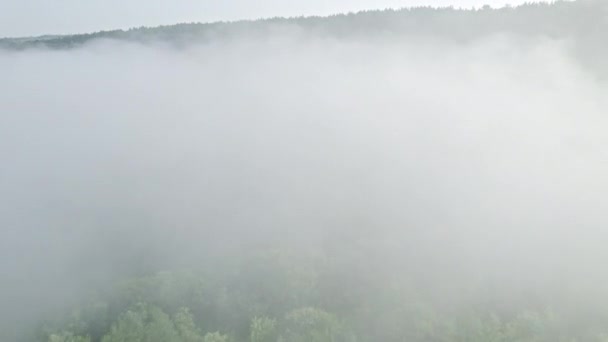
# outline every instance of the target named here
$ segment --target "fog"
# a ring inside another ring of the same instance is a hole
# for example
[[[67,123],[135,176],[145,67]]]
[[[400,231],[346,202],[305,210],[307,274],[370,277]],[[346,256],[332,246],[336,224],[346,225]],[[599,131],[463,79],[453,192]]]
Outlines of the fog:
[[[459,44],[447,38],[394,38],[339,39],[285,27],[265,37],[246,37],[176,48],[160,44],[95,40],[75,49],[0,51],[0,266],[0,319],[9,329],[59,310],[123,277],[210,263],[216,265],[243,251],[272,245],[295,250],[341,253],[347,244],[373,262],[376,277],[405,275],[433,293],[438,302],[472,301],[482,296],[502,305],[521,293],[559,298],[584,308],[608,300],[605,241],[608,237],[608,152],[606,83],[572,54],[569,40],[498,34]],[[464,293],[461,288],[481,282],[493,290],[486,293]]]

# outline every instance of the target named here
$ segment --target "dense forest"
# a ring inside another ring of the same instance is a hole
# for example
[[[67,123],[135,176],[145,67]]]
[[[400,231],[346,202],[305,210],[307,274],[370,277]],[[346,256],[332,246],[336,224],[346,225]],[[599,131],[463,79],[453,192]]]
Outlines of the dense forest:
[[[396,264],[389,277],[384,272],[385,265],[374,264],[364,245],[353,244],[348,250],[333,251],[338,257],[320,254],[312,255],[269,249],[230,263],[218,263],[206,270],[162,272],[121,281],[113,288],[94,294],[71,312],[41,323],[33,340],[65,341],[203,341],[207,342],[234,341],[268,342],[273,341],[315,342],[320,341],[556,341],[606,341],[608,316],[604,303],[597,305],[586,303],[584,308],[572,298],[536,293],[512,293],[513,298],[495,292],[485,283],[468,284],[466,288],[443,279],[446,283],[432,285],[412,283],[412,274],[399,272]],[[456,293],[460,298],[445,301]]]
[[[509,303],[493,303],[483,287],[446,290],[459,292],[464,296],[476,297],[474,306],[468,299],[438,306],[430,289],[412,288],[405,275],[396,275],[392,279],[374,277],[378,265],[370,265],[361,260],[295,256],[271,250],[253,256],[234,265],[234,269],[211,269],[207,273],[190,271],[164,272],[130,279],[120,283],[109,293],[95,295],[72,312],[59,320],[45,322],[37,333],[39,339],[53,341],[253,341],[517,341],[606,341],[607,314],[574,310],[563,297],[552,301],[535,294],[525,294]]]
[[[289,49],[253,53],[250,47],[207,54],[189,49],[234,41],[249,42],[274,50],[265,39],[287,33],[292,45],[313,40],[326,44],[383,42],[373,58],[404,44],[395,60],[410,54],[420,41],[464,49],[506,35],[528,48],[547,41],[563,43],[567,61],[576,61],[574,83],[594,84],[583,89],[590,98],[601,98],[608,69],[608,3],[603,0],[543,2],[495,9],[411,8],[362,12],[323,17],[277,18],[254,21],[185,24],[75,35],[0,39],[6,69],[33,70],[24,95],[0,98],[8,104],[47,92],[49,97],[24,107],[34,113],[61,108],[56,90],[64,75],[73,89],[83,89],[67,107],[79,116],[55,114],[43,117],[40,131],[20,117],[3,121],[7,142],[0,155],[17,155],[0,182],[13,195],[0,198],[4,242],[0,242],[0,289],[4,308],[0,313],[0,341],[97,342],[582,342],[608,342],[608,303],[603,206],[603,152],[585,149],[587,145],[605,149],[601,135],[574,120],[556,130],[570,154],[566,167],[544,152],[563,147],[550,138],[529,141],[528,132],[509,135],[510,126],[499,120],[476,118],[464,109],[427,136],[440,115],[420,116],[413,129],[396,132],[397,115],[384,115],[387,97],[401,97],[400,88],[417,69],[404,76],[396,68],[353,67],[337,57],[329,76],[312,76],[322,53],[301,57],[300,49],[275,63],[265,62]],[[513,53],[512,69],[476,87],[470,97],[459,95],[440,109],[448,113],[453,103],[484,102],[483,89],[512,78],[528,84],[539,78],[539,96],[524,97],[528,90],[506,90],[516,95],[505,105],[487,105],[501,114],[526,108],[604,113],[606,108],[588,99],[565,102],[578,88],[550,94],[558,86],[541,83],[553,73],[527,75],[523,57]],[[189,57],[180,61],[213,65],[192,82],[181,80],[170,58],[156,64],[144,52],[118,67],[121,58],[111,55],[98,70],[91,71],[61,59],[81,52],[100,41],[181,51]],[[466,61],[484,54],[459,54],[458,67],[445,67],[409,89],[427,105],[441,103],[440,83],[450,84],[449,93],[466,82],[453,75],[471,74],[482,79],[491,68],[468,71]],[[140,74],[141,81],[79,83],[74,75],[119,77],[147,63],[151,74]],[[47,69],[8,59],[38,53],[54,67],[51,87],[36,88]],[[382,81],[395,87],[358,106],[356,97],[363,98],[379,83],[376,68],[384,71]],[[483,138],[459,145],[443,139],[462,126],[464,139],[479,133]],[[149,84],[153,91],[128,97],[112,96],[111,88],[140,89]],[[481,159],[486,145],[496,146],[496,153],[515,157],[491,163]],[[520,126],[545,128],[551,124],[531,120],[526,111],[513,116]],[[57,146],[50,158],[43,155],[49,145],[38,137],[52,129]],[[116,117],[85,106],[103,95],[103,105],[116,111]],[[41,176],[23,181],[29,193],[10,184],[29,172]],[[200,133],[190,107],[198,115],[212,117]],[[155,126],[128,117],[130,112],[144,111]],[[181,154],[214,161],[217,166],[180,159]],[[216,95],[233,87],[249,98]],[[329,87],[345,97],[314,93],[323,86]],[[489,133],[469,122],[477,120],[494,125]],[[567,232],[596,229],[579,240]],[[257,61],[241,70],[240,55]],[[326,109],[353,114],[347,121]],[[164,94],[173,90],[176,100],[163,102]],[[290,62],[307,65],[300,71],[291,69]],[[311,115],[317,102],[326,107]],[[155,105],[138,107],[156,97]],[[380,125],[368,117],[386,118]],[[232,69],[213,59],[225,59]],[[155,77],[170,80],[165,87]],[[564,191],[544,187],[544,181]],[[547,66],[555,62],[547,52]],[[499,233],[484,233],[489,226]],[[503,147],[514,141],[518,148]]]

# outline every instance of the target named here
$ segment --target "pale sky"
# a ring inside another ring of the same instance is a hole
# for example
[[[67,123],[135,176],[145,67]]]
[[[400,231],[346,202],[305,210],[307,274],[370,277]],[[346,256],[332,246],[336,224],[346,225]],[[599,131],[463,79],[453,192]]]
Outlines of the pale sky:
[[[78,33],[143,26],[153,26],[186,22],[205,22],[223,20],[254,19],[265,17],[309,15],[323,15],[368,9],[396,8],[425,5],[438,6],[475,7],[487,4],[498,7],[508,4],[515,5],[531,1],[527,0],[312,0],[0,0],[0,37],[29,36],[34,35]]]

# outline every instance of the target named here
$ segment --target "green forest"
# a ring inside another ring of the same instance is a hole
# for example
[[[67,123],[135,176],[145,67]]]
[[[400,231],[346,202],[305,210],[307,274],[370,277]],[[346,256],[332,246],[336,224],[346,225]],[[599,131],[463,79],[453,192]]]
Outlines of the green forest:
[[[597,341],[608,341],[608,315],[604,304],[580,306],[565,296],[555,298],[537,293],[494,294],[486,282],[464,286],[458,283],[430,284],[412,282],[412,274],[402,274],[396,269],[386,270],[386,265],[374,264],[372,255],[356,255],[364,250],[365,246],[351,246],[334,256],[319,254],[313,255],[268,249],[204,270],[168,271],[124,280],[104,292],[92,294],[90,298],[65,314],[41,323],[34,340],[55,342],[84,341],[119,342],[134,341],[215,341],[272,342],[279,341],[312,342],[369,341]],[[452,297],[449,301],[442,296]]]
[[[496,8],[463,9],[422,7],[349,13],[327,17],[271,18],[253,21],[198,23],[72,35],[0,39],[0,72],[31,70],[32,74],[16,82],[24,94],[0,96],[0,137],[8,171],[0,171],[0,184],[10,195],[0,198],[0,294],[0,342],[608,342],[608,273],[605,243],[604,138],[594,130],[603,123],[608,65],[608,0],[579,0]],[[265,40],[279,32],[294,32],[287,47],[304,46],[293,53]],[[547,109],[562,111],[558,128],[529,114]],[[598,114],[582,124],[567,115],[574,112]],[[486,100],[489,88],[501,102],[475,107]],[[512,83],[538,90],[538,96],[528,96]],[[492,45],[494,37],[516,37],[503,45]],[[389,63],[408,58],[409,68]],[[535,140],[530,132],[550,127]],[[61,86],[67,84],[70,96],[62,97]],[[78,57],[87,60],[86,68],[77,66]],[[442,65],[443,50],[452,58]],[[488,55],[499,62],[483,64]],[[131,45],[98,45],[97,41]],[[51,84],[41,88],[44,74]],[[41,138],[49,130],[51,144]],[[567,70],[562,79],[553,70]],[[511,123],[508,110],[518,113]]]

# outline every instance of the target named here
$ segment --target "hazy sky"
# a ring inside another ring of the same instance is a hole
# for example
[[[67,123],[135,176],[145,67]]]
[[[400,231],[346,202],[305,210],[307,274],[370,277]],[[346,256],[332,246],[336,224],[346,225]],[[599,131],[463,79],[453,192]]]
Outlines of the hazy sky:
[[[525,0],[361,0],[180,0],[67,0],[0,0],[0,37],[75,33],[141,26],[152,26],[172,23],[244,19],[276,16],[325,15],[332,13],[391,7],[402,7],[423,5],[468,7],[489,4],[493,6],[501,6],[508,3],[514,5],[526,2]]]

